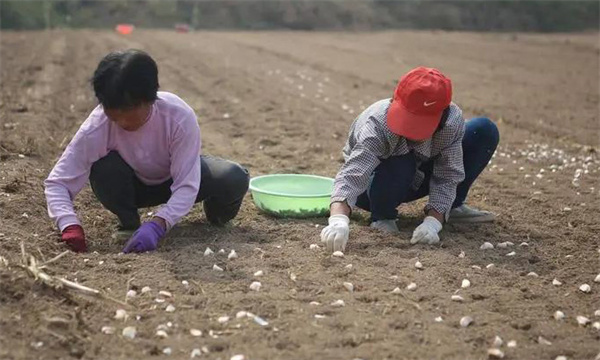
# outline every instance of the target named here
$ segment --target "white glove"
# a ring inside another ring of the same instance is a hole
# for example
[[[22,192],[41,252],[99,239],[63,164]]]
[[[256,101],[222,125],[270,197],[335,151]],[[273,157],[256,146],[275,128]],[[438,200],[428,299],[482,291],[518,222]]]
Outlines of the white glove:
[[[331,215],[328,220],[329,225],[322,230],[321,235],[321,241],[325,243],[328,252],[344,251],[349,237],[349,219],[345,214]]]
[[[419,226],[414,230],[412,238],[410,242],[412,244],[420,243],[425,244],[434,244],[440,241],[438,234],[442,229],[442,225],[436,218],[431,216],[427,216]]]

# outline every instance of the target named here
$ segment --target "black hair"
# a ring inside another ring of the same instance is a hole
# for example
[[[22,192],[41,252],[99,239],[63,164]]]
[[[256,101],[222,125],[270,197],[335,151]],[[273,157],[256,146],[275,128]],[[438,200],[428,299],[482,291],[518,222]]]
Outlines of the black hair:
[[[152,102],[156,100],[159,86],[158,79],[158,69],[155,61],[145,52],[140,50],[131,49],[124,51],[117,51],[107,54],[100,62],[93,75],[92,82],[95,94],[100,104],[109,109],[125,109],[132,108],[147,102]]]

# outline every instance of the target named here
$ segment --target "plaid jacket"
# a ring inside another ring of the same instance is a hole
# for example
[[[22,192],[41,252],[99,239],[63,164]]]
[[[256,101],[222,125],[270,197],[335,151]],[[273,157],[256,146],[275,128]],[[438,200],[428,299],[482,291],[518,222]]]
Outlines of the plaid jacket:
[[[381,161],[390,157],[404,155],[413,150],[417,158],[417,167],[430,160],[434,160],[433,173],[430,182],[429,201],[424,210],[433,209],[447,216],[455,199],[457,185],[464,180],[462,141],[465,129],[461,110],[454,102],[450,106],[450,111],[445,126],[434,134],[432,138],[419,142],[411,141],[392,133],[388,128],[386,118],[391,99],[384,99],[373,104],[361,113],[355,120],[350,129],[348,139],[343,151],[345,162],[336,177],[331,202],[345,201],[354,208],[358,196],[367,190],[371,175]],[[421,171],[417,170],[412,186],[415,191],[423,184],[424,175]]]

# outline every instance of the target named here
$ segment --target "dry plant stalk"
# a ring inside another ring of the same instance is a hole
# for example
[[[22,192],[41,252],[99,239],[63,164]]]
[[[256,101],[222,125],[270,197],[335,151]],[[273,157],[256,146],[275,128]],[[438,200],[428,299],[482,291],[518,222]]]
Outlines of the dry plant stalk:
[[[110,297],[98,290],[58,277],[49,275],[42,270],[46,267],[46,265],[63,257],[66,252],[60,254],[54,258],[47,261],[43,265],[38,265],[37,259],[32,255],[26,253],[24,243],[21,241],[21,246],[22,264],[17,265],[27,271],[35,280],[39,280],[46,286],[59,290],[65,288],[76,291],[84,295],[112,301],[125,306],[128,306],[129,304]]]

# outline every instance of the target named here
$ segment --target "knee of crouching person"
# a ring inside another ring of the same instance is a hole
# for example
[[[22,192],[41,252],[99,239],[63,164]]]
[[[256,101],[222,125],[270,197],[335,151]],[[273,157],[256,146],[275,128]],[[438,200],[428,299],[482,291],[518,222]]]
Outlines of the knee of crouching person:
[[[479,134],[484,139],[486,144],[491,145],[495,148],[499,142],[499,131],[496,124],[490,119],[486,117],[480,117],[482,118],[473,119],[476,121],[475,132]]]
[[[231,192],[242,195],[248,191],[250,178],[248,170],[236,163],[232,163],[230,168],[227,172],[227,176],[224,180]]]

